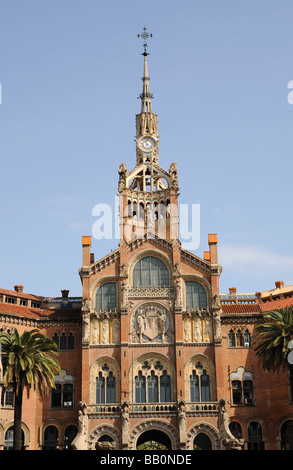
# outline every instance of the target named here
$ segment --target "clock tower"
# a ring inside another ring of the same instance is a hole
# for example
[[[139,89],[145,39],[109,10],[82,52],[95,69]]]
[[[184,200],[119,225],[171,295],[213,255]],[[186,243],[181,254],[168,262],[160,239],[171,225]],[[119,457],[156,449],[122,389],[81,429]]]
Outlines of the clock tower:
[[[171,163],[168,173],[159,166],[159,150],[158,117],[152,110],[152,100],[153,96],[150,91],[147,58],[149,54],[147,50],[148,44],[144,42],[144,50],[142,54],[144,58],[143,75],[142,80],[143,84],[142,93],[138,96],[141,100],[141,112],[136,115],[136,167],[128,173],[126,164],[122,163],[119,168],[119,179],[118,190],[120,197],[120,239],[128,242],[137,238],[156,235],[161,238],[171,240],[178,239],[178,192],[177,167],[176,163]],[[148,34],[144,28],[142,35],[138,35],[145,40],[153,35]]]

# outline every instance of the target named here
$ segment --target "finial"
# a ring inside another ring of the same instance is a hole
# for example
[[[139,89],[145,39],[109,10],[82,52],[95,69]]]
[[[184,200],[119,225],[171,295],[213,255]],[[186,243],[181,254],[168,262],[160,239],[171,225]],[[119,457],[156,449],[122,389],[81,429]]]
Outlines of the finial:
[[[144,27],[143,30],[142,34],[138,34],[138,38],[141,37],[144,41],[143,45],[144,49],[144,51],[142,55],[146,56],[147,55],[148,55],[147,51],[148,43],[147,45],[146,40],[150,37],[152,37],[152,34],[150,34],[147,32],[147,28]]]

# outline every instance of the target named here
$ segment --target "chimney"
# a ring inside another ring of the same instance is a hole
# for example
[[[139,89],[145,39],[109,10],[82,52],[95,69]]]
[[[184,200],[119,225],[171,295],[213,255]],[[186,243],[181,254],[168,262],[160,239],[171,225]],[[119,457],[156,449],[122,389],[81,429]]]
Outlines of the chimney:
[[[229,295],[236,296],[237,288],[236,287],[233,287],[229,288],[229,292],[231,294]]]
[[[68,298],[69,290],[61,290],[62,297],[63,299],[67,299]]]
[[[24,286],[22,285],[15,285],[14,288],[15,291],[19,293],[22,293],[23,291]]]
[[[284,281],[276,281],[275,284],[276,289],[281,288],[285,287],[284,286]]]

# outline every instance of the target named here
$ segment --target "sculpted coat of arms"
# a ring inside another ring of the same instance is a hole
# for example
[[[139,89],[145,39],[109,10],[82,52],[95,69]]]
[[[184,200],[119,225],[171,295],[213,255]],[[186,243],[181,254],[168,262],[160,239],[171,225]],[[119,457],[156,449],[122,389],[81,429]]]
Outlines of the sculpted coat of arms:
[[[170,313],[166,308],[155,305],[147,305],[139,308],[135,314],[133,319],[132,338],[133,342],[137,342],[141,343],[148,342],[169,342],[172,337]]]

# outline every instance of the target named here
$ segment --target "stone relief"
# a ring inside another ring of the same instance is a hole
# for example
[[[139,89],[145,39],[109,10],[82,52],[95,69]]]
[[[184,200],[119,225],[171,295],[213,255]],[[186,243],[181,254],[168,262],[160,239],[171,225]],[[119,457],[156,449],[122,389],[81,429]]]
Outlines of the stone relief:
[[[211,315],[209,311],[205,310],[198,310],[192,311],[188,311],[183,314],[184,334],[184,342],[193,342],[197,343],[208,342],[213,342],[213,323]]]
[[[90,344],[94,345],[99,344],[105,345],[110,344],[118,344],[120,341],[120,319],[116,316],[110,315],[106,316],[95,314],[91,319],[91,335]]]
[[[170,342],[173,338],[173,332],[171,326],[171,317],[166,308],[155,305],[146,305],[148,306],[143,306],[137,310],[133,318],[132,325],[132,342],[138,343],[159,342]]]

